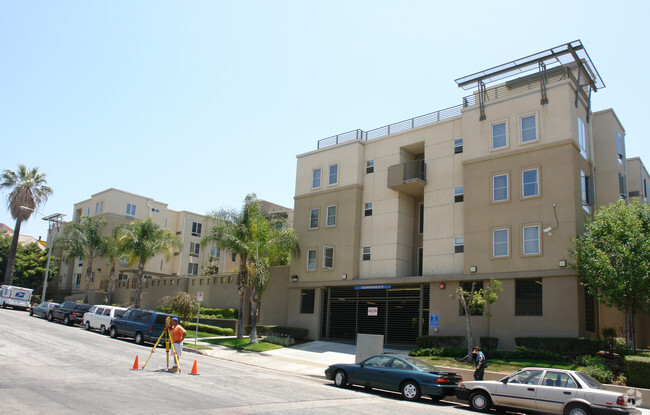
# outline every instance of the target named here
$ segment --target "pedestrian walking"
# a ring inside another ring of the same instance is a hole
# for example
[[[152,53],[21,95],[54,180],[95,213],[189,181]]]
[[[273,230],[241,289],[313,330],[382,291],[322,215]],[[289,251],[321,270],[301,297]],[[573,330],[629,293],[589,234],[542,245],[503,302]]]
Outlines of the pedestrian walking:
[[[476,364],[476,369],[474,373],[474,380],[483,380],[484,372],[487,365],[486,358],[480,347],[476,346],[473,350],[473,354],[475,358]]]
[[[177,317],[173,317],[171,321],[171,327],[172,340],[174,344],[174,348],[179,362],[182,353],[183,345],[183,341],[186,336],[186,330],[179,324],[179,320]],[[174,358],[174,363],[172,367],[167,371],[172,372],[178,372],[177,360]]]

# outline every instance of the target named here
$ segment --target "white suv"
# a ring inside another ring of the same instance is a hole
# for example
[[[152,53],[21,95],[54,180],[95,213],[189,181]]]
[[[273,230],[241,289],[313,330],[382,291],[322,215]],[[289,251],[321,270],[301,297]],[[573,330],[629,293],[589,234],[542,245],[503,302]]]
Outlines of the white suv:
[[[97,329],[99,330],[101,334],[107,334],[112,322],[113,318],[121,316],[127,309],[123,307],[96,305],[84,314],[83,323],[86,330]]]

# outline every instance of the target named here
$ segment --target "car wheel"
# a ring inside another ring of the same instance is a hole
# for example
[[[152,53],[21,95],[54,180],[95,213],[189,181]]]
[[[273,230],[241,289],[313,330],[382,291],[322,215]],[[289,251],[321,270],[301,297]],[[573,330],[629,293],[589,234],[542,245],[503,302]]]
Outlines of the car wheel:
[[[89,331],[91,330],[91,327],[89,321],[86,321],[85,324],[85,329]]]
[[[104,335],[107,333],[106,327],[103,325],[101,325],[100,329],[100,333]]]
[[[54,318],[53,319],[53,315],[52,313],[48,313],[47,318],[47,319],[49,322],[53,322]]]
[[[415,382],[409,380],[402,384],[401,391],[402,395],[406,400],[413,401],[420,399],[420,389],[419,385]]]
[[[469,399],[469,404],[472,409],[478,411],[484,412],[488,412],[492,405],[491,399],[487,393],[483,391],[475,391],[470,394]]]
[[[70,325],[70,319],[69,315],[65,315],[63,321],[64,324],[66,325]]]
[[[113,326],[110,328],[109,335],[112,338],[117,338],[117,331],[115,327]]]
[[[137,332],[135,335],[135,336],[134,340],[136,344],[140,345],[144,344],[144,340],[143,336],[141,332]]]
[[[591,415],[591,412],[589,408],[588,409],[585,405],[574,403],[576,404],[570,404],[565,407],[563,413],[565,415]]]
[[[342,388],[347,387],[348,383],[347,375],[344,370],[340,370],[335,373],[334,379],[334,383],[337,387],[341,387]]]
[[[34,314],[32,309],[30,307],[29,314],[31,316],[35,315]]]

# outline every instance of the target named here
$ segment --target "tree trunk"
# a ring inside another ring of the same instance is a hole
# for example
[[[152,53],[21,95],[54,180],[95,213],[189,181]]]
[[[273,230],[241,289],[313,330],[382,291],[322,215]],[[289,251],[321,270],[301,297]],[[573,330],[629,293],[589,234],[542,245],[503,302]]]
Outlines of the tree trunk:
[[[256,292],[254,285],[253,285],[252,289],[250,303],[251,301],[251,327],[250,340],[250,344],[258,344],[257,331],[257,318],[259,307],[259,297]]]
[[[629,328],[630,317],[629,308],[625,308],[625,326],[624,331],[625,329],[625,335],[626,345],[630,346],[630,326]]]
[[[631,310],[630,317],[630,323],[631,338],[632,348],[633,354],[636,354],[636,332],[635,317],[636,311],[633,307]]]
[[[15,258],[17,253],[17,249],[20,231],[21,225],[21,219],[16,219],[16,223],[15,225],[14,232],[10,249],[7,259],[7,264],[4,279],[4,285],[11,285],[13,280],[13,275],[15,263]]]
[[[108,292],[107,301],[108,305],[112,305],[113,303],[113,287],[115,275],[115,261],[113,261],[112,266],[110,272],[108,288]]]
[[[138,274],[136,284],[136,291],[135,308],[140,308],[141,299],[142,293],[142,281],[144,264],[140,261],[138,269]]]
[[[239,266],[238,283],[239,300],[238,307],[237,333],[237,338],[239,339],[243,338],[243,320],[244,308],[245,286],[245,278],[246,274],[245,261],[242,259]]]
[[[93,261],[91,255],[88,260],[88,265],[86,271],[85,282],[85,286],[84,303],[88,303],[89,301],[89,291],[90,279],[92,272],[92,267]]]

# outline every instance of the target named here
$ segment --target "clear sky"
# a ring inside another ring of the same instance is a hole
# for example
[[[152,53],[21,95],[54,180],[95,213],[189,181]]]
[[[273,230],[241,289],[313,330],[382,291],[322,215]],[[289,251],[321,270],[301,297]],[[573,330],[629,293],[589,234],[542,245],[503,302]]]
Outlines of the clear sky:
[[[64,213],[71,219],[74,204],[112,186],[169,204],[170,209],[203,213],[224,207],[239,207],[247,193],[293,208],[297,154],[316,150],[317,140],[354,129],[370,129],[460,104],[462,96],[470,94],[456,86],[455,79],[580,38],[607,87],[592,95],[593,111],[613,108],[626,130],[627,157],[639,156],[650,166],[649,130],[640,124],[648,116],[646,70],[650,65],[648,54],[650,1],[529,2],[525,1],[319,1],[265,1],[0,0],[0,169],[16,169],[19,163],[44,171],[54,194],[41,209],[43,214]],[[22,234],[46,237],[47,223],[35,216],[23,225]],[[14,222],[4,204],[0,208],[0,221],[13,228]]]

